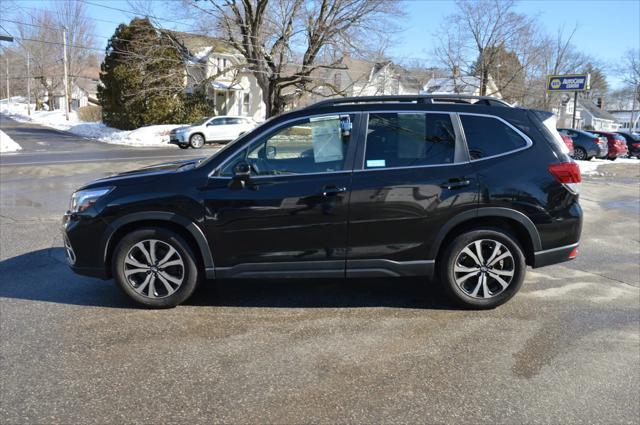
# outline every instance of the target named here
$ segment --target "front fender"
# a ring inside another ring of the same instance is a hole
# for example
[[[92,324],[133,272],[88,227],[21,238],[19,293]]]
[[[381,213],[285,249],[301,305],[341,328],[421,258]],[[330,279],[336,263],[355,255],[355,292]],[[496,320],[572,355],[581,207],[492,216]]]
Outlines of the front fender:
[[[127,224],[152,220],[157,221],[164,221],[178,225],[184,228],[193,237],[196,242],[205,266],[205,274],[208,279],[213,279],[215,276],[213,257],[206,238],[199,226],[188,218],[175,213],[163,211],[150,211],[144,212],[132,213],[119,218],[108,224],[102,238],[101,245],[103,248],[105,265],[107,262],[107,257],[112,237],[118,230]]]

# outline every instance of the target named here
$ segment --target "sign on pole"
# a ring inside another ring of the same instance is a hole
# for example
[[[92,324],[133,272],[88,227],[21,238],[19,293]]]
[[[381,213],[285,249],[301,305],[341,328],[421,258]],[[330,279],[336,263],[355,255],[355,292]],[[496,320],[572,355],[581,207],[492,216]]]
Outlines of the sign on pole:
[[[590,88],[590,74],[569,74],[567,75],[549,75],[547,78],[547,91],[552,92],[567,92],[588,91]]]

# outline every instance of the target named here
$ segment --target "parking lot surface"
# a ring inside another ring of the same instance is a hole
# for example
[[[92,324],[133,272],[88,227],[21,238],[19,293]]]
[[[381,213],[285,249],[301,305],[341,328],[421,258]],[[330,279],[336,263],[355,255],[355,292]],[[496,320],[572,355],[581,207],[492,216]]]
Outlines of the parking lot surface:
[[[640,415],[640,164],[607,165],[604,174],[586,178],[581,190],[585,221],[578,260],[528,272],[522,291],[506,305],[491,311],[463,311],[449,304],[434,284],[415,279],[274,281],[225,281],[205,283],[187,304],[171,310],[155,311],[135,308],[113,283],[74,275],[65,264],[58,224],[74,188],[88,180],[158,162],[158,158],[106,161],[96,153],[101,147],[86,153],[89,160],[72,164],[49,161],[44,153],[38,166],[3,162],[0,168],[0,423],[206,423],[293,422],[422,423],[638,423]],[[171,149],[178,160],[183,152]]]

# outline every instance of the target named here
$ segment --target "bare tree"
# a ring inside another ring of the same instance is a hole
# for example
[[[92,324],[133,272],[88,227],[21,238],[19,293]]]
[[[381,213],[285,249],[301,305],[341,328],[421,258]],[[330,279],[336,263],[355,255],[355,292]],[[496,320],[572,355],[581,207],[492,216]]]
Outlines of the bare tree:
[[[515,0],[458,0],[456,13],[446,18],[441,28],[440,45],[434,50],[441,63],[452,71],[458,69],[470,74],[476,74],[480,77],[479,89],[480,95],[489,95],[487,87],[491,70],[499,69],[506,52],[517,57],[518,66],[510,68],[509,76],[499,80],[498,91],[514,85],[516,81],[526,79],[526,71],[530,66],[543,52],[543,42],[538,36],[539,32],[535,18],[514,12]],[[525,88],[519,87],[520,93]]]
[[[90,65],[95,63],[96,56],[95,51],[90,49],[95,46],[95,40],[91,32],[94,25],[88,16],[85,3],[77,0],[64,0],[66,1],[56,3],[55,21],[56,25],[67,29],[67,36],[68,50],[67,54],[68,62],[68,68],[71,85],[75,83],[82,71]]]
[[[29,52],[31,76],[38,83],[33,89],[37,109],[41,109],[48,96],[49,108],[53,109],[53,92],[59,89],[62,85],[63,78],[62,61],[62,49],[59,44],[62,40],[62,33],[56,23],[54,14],[46,10],[42,10],[22,16],[21,20],[22,24],[17,25],[18,30],[21,41],[20,46],[24,53]]]
[[[314,76],[323,69],[334,69],[343,67],[340,62],[342,55],[349,52],[357,52],[360,46],[382,45],[374,40],[383,39],[393,17],[399,14],[396,0],[210,0],[206,3],[192,0],[185,0],[189,6],[214,17],[218,25],[218,34],[243,56],[246,62],[237,66],[253,73],[261,89],[267,117],[281,113],[289,100],[312,88],[316,82]],[[331,82],[323,81],[322,86],[331,88]]]
[[[526,82],[528,89],[524,104],[547,110],[550,110],[552,104],[561,103],[562,96],[550,94],[546,90],[546,81],[548,75],[568,74],[579,72],[589,62],[589,58],[578,50],[572,43],[573,38],[577,30],[577,26],[574,26],[567,36],[562,28],[557,31],[556,38],[546,37],[543,43],[544,48],[541,54],[536,61],[532,62],[529,71],[529,77]]]
[[[630,128],[634,128],[636,125],[636,116],[635,111],[640,101],[640,49],[631,49],[626,51],[619,69],[618,68],[618,73],[622,78],[623,82],[627,85],[627,91],[632,92],[632,110],[630,120]]]

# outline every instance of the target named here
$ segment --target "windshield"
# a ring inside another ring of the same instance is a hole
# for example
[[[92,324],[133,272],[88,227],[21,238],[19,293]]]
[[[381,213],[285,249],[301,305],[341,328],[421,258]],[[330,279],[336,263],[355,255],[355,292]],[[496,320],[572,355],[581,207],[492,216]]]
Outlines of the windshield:
[[[209,117],[205,117],[198,120],[191,124],[191,125],[195,126],[199,126],[202,125],[209,120]]]
[[[237,143],[244,143],[247,139],[260,132],[262,132],[266,125],[277,117],[273,117],[260,124],[252,130],[245,133],[236,139],[226,144],[219,150],[209,157],[205,159],[196,165],[197,168],[204,166],[222,153],[237,145]]]

